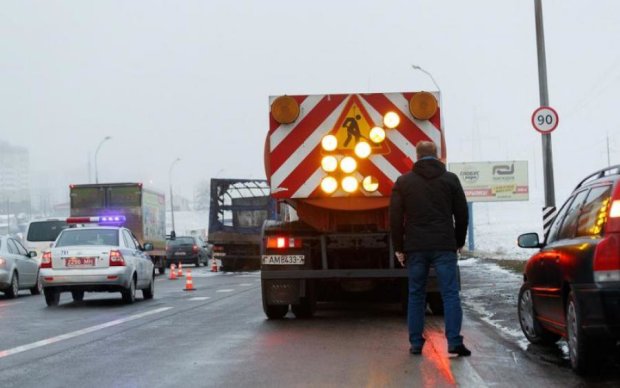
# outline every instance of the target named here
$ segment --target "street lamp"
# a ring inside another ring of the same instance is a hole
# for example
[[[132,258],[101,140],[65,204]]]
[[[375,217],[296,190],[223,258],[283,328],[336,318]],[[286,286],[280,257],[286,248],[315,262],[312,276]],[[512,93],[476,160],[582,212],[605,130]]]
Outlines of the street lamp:
[[[172,186],[171,175],[173,167],[177,162],[181,160],[181,159],[177,157],[171,164],[169,168],[169,181],[170,201],[171,211],[172,227],[172,231],[175,231],[174,210],[173,199],[173,191]]]
[[[98,159],[98,153],[100,149],[104,142],[111,139],[111,136],[106,136],[105,138],[101,140],[101,141],[97,147],[95,154],[95,178],[97,184],[98,182],[98,162],[97,157]]]

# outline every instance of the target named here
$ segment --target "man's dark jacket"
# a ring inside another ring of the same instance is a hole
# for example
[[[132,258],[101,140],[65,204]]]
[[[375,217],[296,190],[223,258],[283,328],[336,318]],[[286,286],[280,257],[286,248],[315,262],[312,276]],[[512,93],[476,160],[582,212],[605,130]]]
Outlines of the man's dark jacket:
[[[398,178],[393,188],[390,204],[390,215],[391,235],[395,251],[405,252],[437,250],[445,250],[454,251],[458,248],[464,246],[468,222],[468,211],[466,198],[459,180],[455,174],[447,171],[444,164],[435,158],[419,160],[410,172],[403,175]]]

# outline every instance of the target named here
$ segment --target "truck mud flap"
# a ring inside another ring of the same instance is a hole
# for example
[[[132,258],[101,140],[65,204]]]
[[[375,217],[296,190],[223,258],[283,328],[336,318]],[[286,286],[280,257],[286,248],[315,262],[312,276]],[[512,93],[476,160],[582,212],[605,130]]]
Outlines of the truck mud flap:
[[[300,295],[300,280],[262,280],[262,286],[263,298],[268,305],[279,305],[298,304]]]

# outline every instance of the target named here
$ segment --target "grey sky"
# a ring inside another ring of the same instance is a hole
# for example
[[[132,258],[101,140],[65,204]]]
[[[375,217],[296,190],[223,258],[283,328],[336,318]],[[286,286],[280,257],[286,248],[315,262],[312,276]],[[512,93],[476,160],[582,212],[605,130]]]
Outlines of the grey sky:
[[[263,144],[268,125],[268,95],[293,94],[406,91],[435,88],[426,75],[410,68],[413,62],[432,72],[442,90],[448,158],[452,162],[522,159],[529,160],[533,199],[542,201],[541,138],[531,127],[530,115],[538,105],[538,89],[533,0],[475,1],[231,1],[3,1],[0,10],[0,139],[31,148],[31,170],[43,171],[59,183],[87,181],[87,158],[106,134],[113,137],[99,153],[99,174],[102,181],[143,181],[165,190],[169,164],[178,156],[183,159],[174,170],[174,183],[180,193],[191,198],[195,182],[218,174],[222,177],[263,177]],[[562,202],[578,177],[607,164],[606,135],[612,140],[611,163],[620,163],[620,125],[616,107],[620,78],[620,1],[543,1],[551,104],[560,114],[560,126],[553,136],[557,199]]]

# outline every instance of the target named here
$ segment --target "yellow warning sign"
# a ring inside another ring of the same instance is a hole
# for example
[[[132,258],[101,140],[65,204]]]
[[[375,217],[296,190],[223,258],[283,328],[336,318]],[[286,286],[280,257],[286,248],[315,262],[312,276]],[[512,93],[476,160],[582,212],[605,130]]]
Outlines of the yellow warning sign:
[[[348,153],[353,152],[357,143],[361,141],[367,142],[372,148],[371,154],[385,154],[389,152],[385,141],[380,144],[376,144],[370,140],[370,132],[375,124],[357,96],[353,95],[346,104],[332,132],[336,137],[338,141],[337,151]]]

